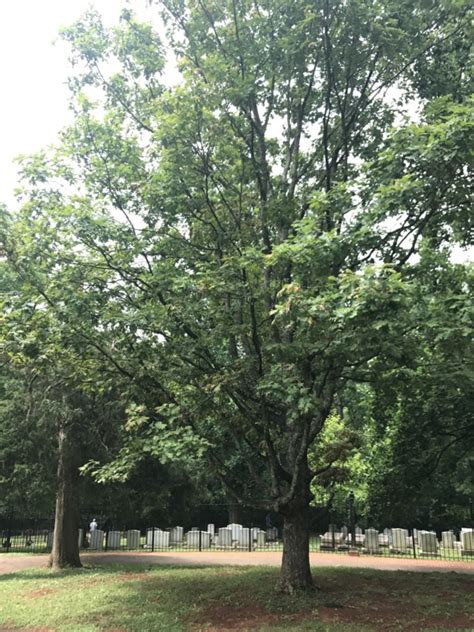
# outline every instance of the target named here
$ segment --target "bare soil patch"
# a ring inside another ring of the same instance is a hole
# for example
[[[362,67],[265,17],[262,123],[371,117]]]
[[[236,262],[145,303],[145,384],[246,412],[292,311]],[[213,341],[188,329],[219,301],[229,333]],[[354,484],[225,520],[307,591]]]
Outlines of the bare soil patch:
[[[420,614],[419,610],[408,607],[401,602],[381,604],[375,607],[345,605],[338,607],[321,605],[310,612],[294,614],[285,614],[269,613],[263,608],[256,606],[251,607],[213,606],[208,608],[197,617],[193,617],[190,629],[194,632],[230,632],[236,630],[257,630],[264,626],[288,625],[311,621],[332,624],[357,624],[369,626],[378,632],[388,632],[402,629],[408,632],[418,632],[424,628],[444,630],[460,629],[467,630],[474,629],[474,618],[462,614],[451,617],[426,617]]]
[[[261,627],[282,624],[296,623],[307,618],[307,615],[301,613],[289,615],[270,613],[263,608],[257,605],[241,607],[237,607],[229,605],[220,605],[216,604],[207,608],[197,617],[193,617],[190,629],[196,632],[204,631],[209,632],[225,632],[237,630],[246,630],[257,629]]]
[[[151,578],[150,577],[146,572],[126,572],[116,576],[116,579],[122,581],[130,581],[139,580],[143,581]]]
[[[441,630],[460,629],[472,629],[474,619],[466,615],[457,615],[453,617],[440,616],[436,617],[423,615],[418,608],[414,608],[401,601],[389,603],[382,603],[376,606],[368,606],[362,607],[345,605],[341,608],[335,609],[324,606],[318,608],[313,619],[320,620],[326,623],[357,624],[372,626],[374,630],[385,632],[393,631],[402,629],[408,632],[416,632],[428,628],[437,628]]]
[[[283,607],[279,608],[278,599],[274,599],[268,608],[263,603],[255,604],[254,596],[240,591],[235,593],[236,605],[215,601],[207,604],[201,611],[189,618],[192,631],[230,632],[234,630],[258,630],[263,627],[282,625],[291,628],[299,623],[348,624],[365,626],[377,632],[405,631],[416,632],[426,629],[452,630],[457,629],[474,630],[474,616],[469,616],[469,610],[459,613],[474,594],[474,583],[470,577],[456,577],[456,590],[448,590],[428,576],[422,579],[417,575],[364,576],[360,574],[356,576],[329,576],[323,577],[322,590],[299,602],[286,599]]]
[[[36,599],[51,595],[51,594],[59,592],[58,591],[58,589],[48,588],[43,588],[41,589],[35,590],[30,592],[26,594],[26,597],[32,599]]]
[[[20,627],[22,628],[14,627],[0,627],[0,632],[54,632],[53,628],[45,627]]]

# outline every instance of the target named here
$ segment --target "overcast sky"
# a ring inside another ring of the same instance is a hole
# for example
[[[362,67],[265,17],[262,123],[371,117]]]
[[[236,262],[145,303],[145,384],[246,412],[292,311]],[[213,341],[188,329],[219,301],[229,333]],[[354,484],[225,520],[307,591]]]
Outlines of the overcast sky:
[[[103,16],[106,23],[116,23],[121,10],[126,3],[122,0],[4,0],[0,5],[0,70],[2,93],[0,101],[0,202],[12,203],[13,199],[12,192],[17,182],[16,167],[12,162],[16,155],[33,153],[54,141],[57,133],[70,119],[68,108],[68,91],[65,84],[68,74],[67,47],[57,40],[59,29],[72,23],[82,15],[90,6],[94,6]],[[157,10],[148,6],[145,0],[134,0],[133,7],[140,10],[140,15],[146,16]]]

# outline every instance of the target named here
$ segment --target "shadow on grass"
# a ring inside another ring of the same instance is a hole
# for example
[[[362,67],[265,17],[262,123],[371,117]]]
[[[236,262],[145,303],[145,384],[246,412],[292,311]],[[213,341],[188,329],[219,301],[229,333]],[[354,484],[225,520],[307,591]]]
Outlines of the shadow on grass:
[[[285,629],[323,631],[364,631],[385,629],[422,630],[431,626],[444,629],[473,629],[474,602],[466,603],[474,588],[472,578],[453,576],[426,575],[422,578],[416,573],[387,573],[362,569],[326,569],[315,572],[315,580],[324,590],[310,594],[284,595],[277,592],[278,569],[246,567],[200,567],[184,568],[180,566],[141,571],[145,577],[138,577],[136,570],[125,569],[118,578],[128,586],[126,604],[113,606],[109,625],[131,632],[162,630],[256,630]]]
[[[13,580],[9,590],[21,601],[35,596],[30,607],[45,610],[32,622],[58,632],[116,630],[122,632],[178,632],[206,630],[285,630],[323,632],[384,630],[473,629],[474,601],[474,578],[455,574],[426,574],[339,568],[315,570],[315,581],[323,590],[309,595],[284,596],[275,590],[279,571],[270,567],[162,566],[134,563],[93,566],[56,572],[36,569],[6,575],[3,580]],[[8,621],[15,625],[24,625],[23,613],[13,608]]]

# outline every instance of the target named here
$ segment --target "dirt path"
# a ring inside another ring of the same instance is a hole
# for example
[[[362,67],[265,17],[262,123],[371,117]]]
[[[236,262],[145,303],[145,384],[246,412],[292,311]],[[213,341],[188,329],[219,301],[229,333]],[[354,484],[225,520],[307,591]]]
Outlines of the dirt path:
[[[108,552],[104,553],[88,553],[80,556],[84,563],[125,563],[183,565],[208,565],[279,566],[281,562],[281,553],[273,552],[164,552],[157,553],[141,552]],[[421,560],[373,557],[368,556],[360,557],[355,557],[339,554],[323,553],[310,553],[311,565],[317,567],[337,567],[368,568],[392,571],[400,570],[407,571],[427,572],[432,571],[474,574],[474,562],[453,562],[437,560]],[[48,555],[14,554],[0,554],[0,574],[9,573],[28,568],[43,567],[47,565]]]

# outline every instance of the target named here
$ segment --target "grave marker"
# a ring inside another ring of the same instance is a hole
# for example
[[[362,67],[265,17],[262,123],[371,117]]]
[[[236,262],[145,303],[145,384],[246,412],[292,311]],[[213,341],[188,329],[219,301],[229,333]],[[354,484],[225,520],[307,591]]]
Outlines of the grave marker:
[[[419,531],[418,535],[421,552],[422,555],[433,556],[438,556],[438,543],[436,533],[427,531]]]
[[[469,556],[474,556],[474,530],[470,529],[463,529],[461,533],[462,555]]]
[[[232,531],[230,528],[226,527],[224,528],[219,528],[218,533],[218,541],[219,547],[231,547],[232,543]]]
[[[107,548],[110,549],[116,549],[120,548],[121,538],[121,532],[119,531],[110,531],[108,532],[107,541]]]
[[[184,535],[184,531],[183,527],[179,526],[176,526],[171,529],[170,534],[170,544],[175,545],[182,544],[183,542]]]
[[[139,530],[128,530],[126,535],[127,539],[127,548],[132,549],[139,549],[140,547],[140,538],[141,534]]]
[[[379,544],[379,534],[377,530],[369,528],[365,532],[365,549],[368,553],[373,554],[377,554],[379,551],[380,542]]]
[[[392,540],[392,551],[394,552],[401,553],[405,552],[407,548],[408,533],[407,529],[395,528],[391,530]]]
[[[103,550],[104,531],[97,529],[90,532],[90,544],[89,546],[90,550]]]
[[[442,544],[443,548],[448,549],[455,549],[455,540],[454,533],[451,531],[443,531],[442,534]]]

